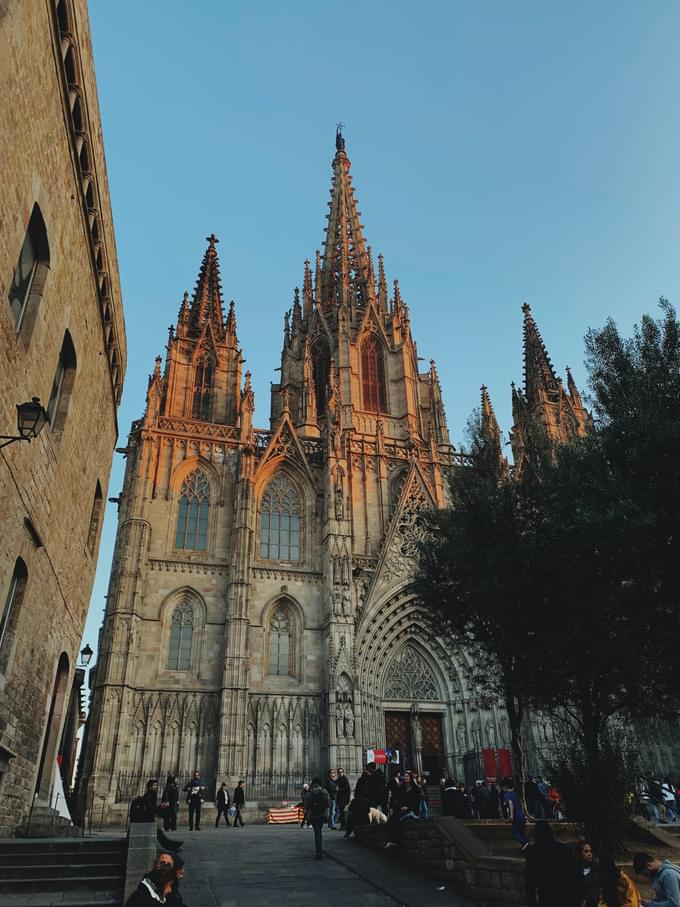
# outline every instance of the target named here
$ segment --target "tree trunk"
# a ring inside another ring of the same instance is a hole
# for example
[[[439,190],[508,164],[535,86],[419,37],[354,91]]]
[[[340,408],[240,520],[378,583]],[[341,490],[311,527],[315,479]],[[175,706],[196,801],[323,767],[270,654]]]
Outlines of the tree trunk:
[[[506,686],[504,691],[506,711],[509,719],[515,790],[527,814],[525,793],[526,781],[526,763],[523,742],[522,727],[524,708],[522,699],[515,694],[510,687]]]
[[[601,745],[603,733],[606,729],[606,724],[593,707],[592,699],[587,694],[581,708],[582,722],[582,735],[585,771],[584,786],[586,794],[586,809],[584,820],[587,834],[600,850],[600,859],[611,860],[615,855],[617,835],[614,826],[611,800],[611,786],[608,782],[607,772],[608,768],[603,761],[603,754]]]

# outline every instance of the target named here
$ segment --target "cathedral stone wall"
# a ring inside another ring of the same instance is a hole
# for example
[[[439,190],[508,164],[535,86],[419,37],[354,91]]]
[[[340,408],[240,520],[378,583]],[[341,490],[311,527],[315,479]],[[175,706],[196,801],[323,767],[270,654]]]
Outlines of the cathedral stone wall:
[[[94,576],[102,511],[117,432],[116,415],[125,363],[125,338],[86,7],[85,2],[6,3],[0,16],[0,80],[3,86],[3,128],[0,132],[0,192],[3,210],[0,238],[0,434],[16,435],[16,405],[38,396],[46,408],[53,399],[51,421],[31,445],[19,441],[2,449],[0,458],[0,834],[10,833],[25,817],[37,792],[40,803],[49,800],[58,753],[67,759],[67,714],[78,715],[71,698],[79,647]],[[59,382],[60,358],[66,368]],[[24,271],[17,266],[23,251]]]

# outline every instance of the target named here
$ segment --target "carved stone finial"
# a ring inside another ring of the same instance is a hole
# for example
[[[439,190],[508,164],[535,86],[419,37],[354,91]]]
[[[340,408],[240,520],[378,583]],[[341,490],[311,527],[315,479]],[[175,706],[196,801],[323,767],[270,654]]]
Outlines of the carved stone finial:
[[[345,142],[344,138],[342,134],[342,130],[345,125],[338,121],[336,128],[336,137],[335,141],[336,145],[336,152],[345,152]]]

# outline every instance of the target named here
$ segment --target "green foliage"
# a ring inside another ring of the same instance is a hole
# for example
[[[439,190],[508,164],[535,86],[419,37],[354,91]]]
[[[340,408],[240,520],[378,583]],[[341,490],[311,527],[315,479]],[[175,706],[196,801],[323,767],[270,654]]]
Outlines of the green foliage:
[[[587,361],[594,395],[596,420],[586,437],[565,445],[550,445],[539,422],[525,429],[522,469],[512,474],[501,459],[498,439],[486,436],[478,414],[470,422],[472,464],[456,470],[451,482],[452,507],[428,516],[429,539],[421,548],[417,591],[439,628],[463,644],[473,645],[485,655],[484,667],[496,666],[486,683],[504,694],[518,755],[522,747],[518,729],[525,706],[564,712],[577,736],[577,750],[571,751],[572,772],[579,777],[590,802],[598,801],[597,815],[587,817],[592,833],[596,827],[608,852],[616,846],[619,794],[609,775],[617,764],[611,728],[620,719],[670,714],[680,691],[680,622],[676,596],[680,585],[680,326],[673,308],[663,299],[661,321],[645,316],[631,339],[622,338],[613,322],[587,335]]]
[[[634,812],[633,790],[640,771],[638,755],[630,740],[630,736],[619,726],[608,727],[602,738],[595,768],[585,752],[577,730],[569,723],[557,723],[554,757],[545,767],[546,774],[557,787],[570,820],[583,823],[587,835],[604,859],[625,855],[624,843],[630,820]],[[601,828],[607,828],[607,833],[603,836]]]

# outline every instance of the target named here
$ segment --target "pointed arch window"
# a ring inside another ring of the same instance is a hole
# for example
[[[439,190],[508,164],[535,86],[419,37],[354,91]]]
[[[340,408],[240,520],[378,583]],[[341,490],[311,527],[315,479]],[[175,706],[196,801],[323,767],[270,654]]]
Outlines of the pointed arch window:
[[[282,475],[273,479],[268,485],[260,507],[260,540],[259,557],[265,560],[300,561],[300,534],[301,530],[300,499],[297,491],[291,481]]]
[[[330,350],[327,341],[321,337],[314,342],[312,349],[312,363],[317,417],[325,415],[326,399],[326,391],[329,380],[330,364]]]
[[[10,653],[14,642],[19,616],[28,577],[26,565],[22,558],[17,558],[0,618],[0,673],[5,673],[9,662]]]
[[[364,340],[361,347],[362,396],[364,409],[370,412],[383,412],[387,411],[383,346],[375,334],[371,333]]]
[[[12,280],[9,292],[9,303],[14,322],[15,329],[18,334],[25,323],[28,330],[32,328],[37,307],[39,303],[50,263],[50,258],[46,227],[39,207],[36,203],[33,208]]]
[[[169,670],[178,671],[190,671],[195,614],[190,601],[184,600],[174,609],[172,616],[168,661],[167,666]]]
[[[188,474],[182,484],[179,505],[175,545],[177,549],[205,550],[207,546],[207,537],[210,500],[210,486],[208,478],[202,470],[198,469]]]
[[[292,620],[289,608],[284,605],[279,605],[273,612],[269,626],[268,669],[268,675],[289,676],[292,672]]]
[[[195,369],[192,408],[192,417],[202,421],[210,421],[212,417],[213,387],[214,377],[214,364],[210,356],[204,355],[196,364]]]

